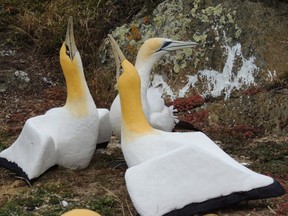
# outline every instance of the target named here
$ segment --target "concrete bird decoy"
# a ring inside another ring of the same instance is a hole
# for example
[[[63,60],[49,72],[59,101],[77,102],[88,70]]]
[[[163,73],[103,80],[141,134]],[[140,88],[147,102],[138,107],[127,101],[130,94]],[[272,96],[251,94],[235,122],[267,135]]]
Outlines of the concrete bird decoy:
[[[67,212],[61,215],[64,216],[102,216],[96,212],[86,209],[74,209],[72,210]]]
[[[112,134],[112,126],[110,122],[109,115],[109,110],[104,108],[97,108],[99,120],[99,127],[97,145],[96,147],[97,149],[102,148],[106,148],[111,138]]]
[[[139,214],[144,216],[177,215],[187,216],[234,204],[244,200],[269,198],[282,195],[286,192],[283,187],[271,177],[259,174],[245,167],[233,159],[221,149],[208,137],[204,133],[200,132],[172,133],[158,130],[151,127],[145,116],[141,103],[141,91],[140,87],[141,83],[140,78],[134,66],[126,59],[113,38],[109,35],[110,40],[118,66],[116,70],[122,72],[117,79],[122,115],[121,147],[126,161],[129,168],[126,172],[125,177],[127,189],[134,205]]]
[[[151,87],[149,89],[149,79],[152,67],[157,60],[170,51],[191,47],[194,47],[198,44],[194,42],[175,41],[165,38],[151,38],[146,40],[140,48],[136,59],[135,66],[141,78],[141,98],[143,110],[146,117],[152,126],[157,129],[171,132],[175,126],[176,120],[173,114],[173,106],[169,107],[165,106],[164,101],[162,97],[162,93],[157,88]],[[112,104],[110,110],[110,120],[112,127],[113,132],[118,138],[120,141],[121,131],[121,112],[120,99],[118,94]]]
[[[33,117],[27,120],[19,136],[13,144],[8,148],[0,152],[0,166],[13,170],[23,177],[30,181],[38,177],[51,167],[55,165],[59,165],[71,169],[82,169],[87,167],[94,153],[98,137],[99,124],[98,111],[88,88],[84,75],[81,58],[74,41],[73,24],[72,16],[69,18],[66,38],[60,50],[60,62],[65,77],[67,88],[67,95],[66,104],[62,107],[50,109],[43,115]],[[107,113],[105,118],[109,119]]]

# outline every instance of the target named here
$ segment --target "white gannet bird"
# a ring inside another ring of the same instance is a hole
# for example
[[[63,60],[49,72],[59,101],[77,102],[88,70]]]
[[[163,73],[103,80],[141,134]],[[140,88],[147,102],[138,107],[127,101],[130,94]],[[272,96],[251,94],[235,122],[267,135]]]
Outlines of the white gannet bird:
[[[96,106],[90,93],[85,79],[80,55],[76,47],[73,32],[73,21],[71,16],[68,22],[66,38],[60,50],[60,62],[65,77],[67,88],[67,95],[66,104],[62,107],[50,109],[43,115],[33,117],[27,120],[19,136],[13,144],[8,148],[0,152],[0,166],[2,166],[15,171],[20,175],[30,181],[38,177],[51,167],[55,165],[59,165],[71,169],[82,169],[87,167],[94,153],[98,137],[99,123],[98,112]]]
[[[117,66],[117,72],[122,71],[117,79],[118,89],[120,97],[122,125],[121,138],[121,147],[126,161],[129,167],[125,175],[126,184],[129,194],[134,205],[139,214],[145,216],[175,215],[188,216],[237,203],[244,200],[268,198],[282,195],[286,192],[283,187],[271,177],[259,174],[245,167],[233,159],[215,144],[211,139],[201,132],[197,132],[175,133],[158,130],[151,127],[145,116],[141,103],[141,91],[140,87],[141,83],[140,78],[135,68],[125,57],[111,36],[109,35],[110,40],[114,53]]]
[[[176,120],[173,114],[173,106],[169,107],[165,106],[164,101],[162,97],[162,93],[158,89],[153,87],[148,88],[150,83],[149,80],[150,74],[154,63],[162,56],[170,51],[196,46],[198,44],[194,42],[175,41],[165,38],[151,38],[146,40],[140,48],[136,59],[135,66],[141,78],[141,97],[143,110],[146,117],[152,126],[157,129],[171,132],[175,126]],[[117,136],[120,141],[121,137],[121,109],[119,95],[117,95],[113,102],[111,106],[109,115],[113,133]]]

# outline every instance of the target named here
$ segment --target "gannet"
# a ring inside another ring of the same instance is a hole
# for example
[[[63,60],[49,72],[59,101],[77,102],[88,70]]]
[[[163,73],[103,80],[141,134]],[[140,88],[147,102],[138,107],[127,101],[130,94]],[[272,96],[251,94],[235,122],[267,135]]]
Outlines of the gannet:
[[[72,210],[71,210],[61,215],[64,216],[102,216],[96,212],[86,209],[74,209]]]
[[[98,136],[99,124],[98,112],[96,106],[90,93],[85,79],[80,55],[76,47],[73,32],[73,20],[70,16],[68,23],[66,38],[60,50],[60,63],[65,77],[67,88],[67,98],[64,106],[48,110],[44,115],[33,117],[27,120],[19,136],[13,144],[8,148],[0,152],[0,165],[7,168],[15,171],[21,176],[30,181],[38,177],[51,167],[55,165],[59,165],[71,169],[82,169],[87,167],[94,153]]]
[[[218,208],[237,203],[244,200],[260,199],[279,196],[285,193],[284,188],[276,181],[272,178],[255,172],[242,165],[233,159],[221,149],[207,136],[201,132],[187,132],[183,133],[175,132],[167,132],[155,129],[151,126],[145,116],[141,103],[141,91],[140,87],[141,83],[140,78],[135,68],[125,57],[110,34],[109,38],[113,49],[117,66],[117,71],[123,72],[117,77],[117,82],[122,112],[121,117],[122,126],[121,137],[121,147],[128,166],[129,167],[125,174],[125,179],[128,192],[135,207],[139,214],[144,216],[177,215],[186,216],[209,211]]]
[[[150,82],[149,81],[150,74],[154,63],[165,54],[171,51],[195,46],[198,44],[194,42],[175,41],[170,39],[164,38],[150,38],[144,42],[144,43],[140,48],[136,58],[135,66],[141,78],[141,97],[144,113],[146,117],[150,123],[154,128],[170,132],[174,127],[177,120],[175,118],[173,114],[173,106],[169,107],[165,106],[162,94],[158,88],[149,87]],[[109,116],[112,127],[112,131],[118,138],[120,141],[121,129],[121,109],[119,95],[117,95],[112,104],[110,110]]]

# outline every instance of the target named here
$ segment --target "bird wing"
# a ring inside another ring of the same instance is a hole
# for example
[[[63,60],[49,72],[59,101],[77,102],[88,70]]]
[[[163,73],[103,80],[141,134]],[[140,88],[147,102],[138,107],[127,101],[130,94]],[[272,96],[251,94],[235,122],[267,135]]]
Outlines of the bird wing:
[[[57,163],[57,156],[55,144],[52,136],[44,132],[38,124],[38,119],[44,117],[42,115],[27,120],[19,136],[15,142],[8,148],[4,150],[0,153],[0,165],[12,170],[16,171],[19,175],[25,178],[30,181],[31,180],[38,177],[51,167]]]
[[[150,113],[149,117],[149,121],[152,126],[157,129],[170,132],[171,131],[172,131],[175,125],[176,118],[173,114],[173,107],[169,107],[165,106],[164,99],[162,98],[162,94],[159,88],[150,87],[147,91],[147,98],[149,105],[149,113]]]
[[[190,146],[186,145],[130,168],[126,171],[125,178],[128,191],[134,205],[140,215],[192,215],[239,202],[244,200],[253,199],[258,199],[282,195],[284,189],[276,182],[272,178],[256,173],[241,165],[236,165],[232,163],[228,163],[215,155],[208,151],[202,151],[196,146]]]
[[[120,141],[121,139],[121,112],[120,99],[119,95],[117,95],[114,100],[110,108],[109,117],[113,133]]]
[[[107,109],[102,108],[98,108],[97,111],[98,111],[99,123],[99,131],[98,135],[97,146],[98,148],[98,145],[104,143],[109,142],[112,134],[112,127],[109,118],[109,110]]]

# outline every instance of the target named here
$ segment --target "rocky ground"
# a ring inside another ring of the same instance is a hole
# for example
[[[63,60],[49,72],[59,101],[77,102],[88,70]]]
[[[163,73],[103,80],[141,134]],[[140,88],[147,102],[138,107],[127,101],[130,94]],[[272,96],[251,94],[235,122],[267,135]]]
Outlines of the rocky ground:
[[[31,185],[11,172],[0,167],[0,207],[0,215],[56,215],[76,207],[83,207],[93,209],[105,215],[136,215],[136,212],[130,200],[125,186],[124,177],[126,166],[117,139],[113,137],[106,150],[97,150],[90,165],[87,169],[79,171],[71,171],[59,167],[51,169]],[[20,132],[25,121],[30,117],[41,114],[52,107],[63,105],[65,100],[65,88],[61,83],[62,75],[59,67],[54,64],[58,60],[42,58],[26,50],[18,50],[11,47],[2,46],[1,49],[5,55],[1,56],[1,68],[0,72],[1,86],[1,107],[0,112],[1,130],[0,149],[6,148],[13,142]],[[184,99],[175,100],[174,104],[179,110],[179,118],[190,122],[197,128],[206,132],[226,151],[240,162],[244,163],[251,169],[275,177],[287,190],[288,184],[288,177],[287,173],[288,167],[287,149],[288,137],[277,135],[267,135],[256,128],[241,125],[230,127],[226,126],[220,127],[211,127],[211,122],[213,117],[207,118],[207,112],[201,111],[196,112],[192,115],[190,111],[196,110],[206,102],[199,96],[195,96]],[[213,211],[219,215],[240,215],[286,215],[288,211],[287,195],[267,200],[251,201],[227,208]],[[26,81],[14,75],[17,70],[27,73]],[[59,74],[52,76],[48,73],[53,69]]]
[[[184,98],[178,98],[172,102],[167,99],[167,104],[174,105],[178,110],[179,119],[187,121],[195,126],[189,130],[201,130],[206,133],[229,154],[255,171],[272,176],[288,190],[288,107],[287,34],[287,1],[183,1],[182,6],[175,1],[167,1],[167,5],[161,5],[152,13],[156,3],[150,10],[150,15],[139,13],[132,23],[129,23],[133,15],[140,10],[138,6],[123,13],[118,12],[128,5],[114,5],[109,0],[106,7],[112,8],[123,18],[119,21],[113,14],[106,15],[118,25],[128,22],[118,30],[108,18],[101,23],[106,32],[112,32],[131,59],[146,36],[161,30],[163,35],[170,29],[176,30],[168,35],[177,39],[193,38],[201,44],[200,48],[192,53],[177,54],[175,58],[171,55],[162,60],[155,70],[168,71],[167,82],[177,91],[187,75],[193,75],[202,68],[212,68],[221,72],[228,54],[223,53],[223,41],[217,42],[217,31],[211,27],[222,23],[227,30],[231,45],[241,41],[242,49],[236,61],[233,72],[253,55],[260,72],[256,79],[258,84],[234,91],[228,100],[224,100],[224,95],[217,97],[208,96],[204,99],[198,92],[204,89],[202,84],[190,90]],[[0,14],[5,14],[0,22],[0,28],[6,31],[0,39],[0,151],[10,145],[18,136],[26,119],[44,113],[50,108],[64,105],[66,94],[64,79],[59,63],[56,45],[48,44],[44,53],[38,51],[41,37],[48,36],[41,20],[49,19],[49,12],[35,19],[30,12],[22,13],[17,8],[9,6],[9,1],[5,1],[5,7],[0,7]],[[50,170],[31,185],[11,172],[0,167],[0,216],[13,215],[57,215],[70,209],[78,207],[89,208],[99,212],[104,216],[115,215],[137,215],[125,187],[124,176],[126,168],[117,139],[113,137],[106,150],[97,150],[90,165],[87,169],[76,172],[57,167]],[[114,69],[113,64],[107,66],[105,43],[100,46],[99,59],[93,62],[89,56],[91,50],[98,55],[98,49],[92,50],[96,45],[79,40],[77,44],[81,52],[89,86],[98,107],[109,107],[115,95],[113,87]],[[249,216],[288,215],[288,194],[284,196],[267,200],[251,201],[227,208],[213,211],[218,215]],[[89,28],[89,16],[93,13],[87,7],[86,14],[78,14],[76,20],[80,20],[76,37],[84,29],[83,37],[90,40],[97,36],[97,47],[104,41],[104,32],[98,31],[93,36],[94,26]],[[14,24],[7,28],[10,17],[19,21],[20,27]],[[56,16],[49,21],[58,23],[54,33],[65,25],[60,26]],[[170,11],[174,12],[178,16],[169,16]],[[183,56],[188,59],[179,62]],[[49,55],[45,52],[54,49]],[[52,5],[47,11],[53,11]],[[29,45],[20,44],[28,41]],[[218,35],[222,40],[224,35]],[[273,76],[275,70],[278,76]],[[179,29],[185,29],[184,33]],[[83,16],[86,20],[81,20]],[[189,65],[189,61],[194,63]]]

